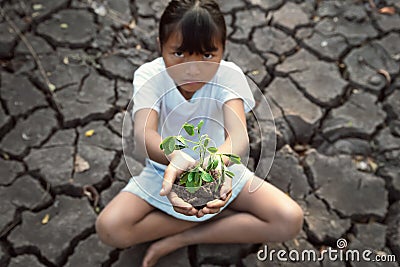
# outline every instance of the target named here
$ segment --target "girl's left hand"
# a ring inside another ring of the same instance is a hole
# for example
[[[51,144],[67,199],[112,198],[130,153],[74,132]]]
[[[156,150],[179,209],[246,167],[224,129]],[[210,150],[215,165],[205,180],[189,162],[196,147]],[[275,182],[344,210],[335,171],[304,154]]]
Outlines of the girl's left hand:
[[[171,161],[167,167],[164,174],[164,178],[162,186],[160,193],[161,196],[167,196],[173,207],[175,211],[183,214],[189,216],[197,215],[198,211],[193,206],[177,196],[177,194],[171,191],[172,185],[177,177],[178,177],[186,170],[194,166],[196,162],[191,156],[179,150],[175,150],[169,157]]]
[[[232,180],[231,178],[226,176],[223,184],[220,191],[220,198],[214,200],[207,203],[207,206],[202,209],[197,213],[196,217],[200,218],[204,216],[204,214],[211,214],[218,213],[222,207],[226,205],[232,194]]]

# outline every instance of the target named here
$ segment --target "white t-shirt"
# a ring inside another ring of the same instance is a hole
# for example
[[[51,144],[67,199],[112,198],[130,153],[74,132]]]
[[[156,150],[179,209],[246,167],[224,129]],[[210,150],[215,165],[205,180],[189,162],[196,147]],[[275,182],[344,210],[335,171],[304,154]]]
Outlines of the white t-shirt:
[[[209,143],[216,147],[222,145],[225,140],[224,122],[223,113],[223,104],[229,100],[239,98],[243,100],[245,113],[249,111],[254,107],[255,103],[253,96],[244,74],[236,64],[222,60],[216,73],[212,79],[200,89],[196,91],[190,100],[186,100],[179,91],[172,78],[168,75],[163,58],[160,57],[152,61],[144,64],[135,71],[133,82],[133,99],[134,103],[133,107],[132,116],[137,111],[144,108],[150,108],[155,110],[158,114],[159,119],[158,126],[158,132],[162,138],[173,135],[181,135],[188,139],[197,140],[196,136],[192,137],[188,136],[184,130],[181,130],[182,125],[186,122],[196,125],[201,120],[205,121],[200,134],[208,134],[211,139],[215,141],[215,144]],[[184,151],[196,159],[198,156],[193,150],[185,149]]]

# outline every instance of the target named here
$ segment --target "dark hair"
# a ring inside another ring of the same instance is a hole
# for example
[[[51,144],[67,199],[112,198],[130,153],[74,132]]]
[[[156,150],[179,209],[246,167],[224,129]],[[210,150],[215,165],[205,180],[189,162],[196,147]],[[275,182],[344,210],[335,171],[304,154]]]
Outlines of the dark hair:
[[[226,34],[226,26],[223,14],[221,12],[217,3],[212,0],[171,0],[162,15],[159,26],[159,38],[161,49],[163,45],[174,31],[180,31],[182,36],[182,43],[178,49],[185,52],[202,54],[207,51],[213,51],[217,49],[215,42],[217,37],[222,42],[223,48],[225,48]]]

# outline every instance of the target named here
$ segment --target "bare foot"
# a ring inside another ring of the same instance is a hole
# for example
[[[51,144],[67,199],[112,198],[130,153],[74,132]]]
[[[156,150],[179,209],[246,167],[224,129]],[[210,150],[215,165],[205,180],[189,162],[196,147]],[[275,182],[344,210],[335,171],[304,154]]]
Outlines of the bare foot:
[[[149,267],[153,266],[157,263],[158,259],[174,251],[179,248],[184,246],[180,241],[179,243],[175,237],[173,236],[169,237],[167,237],[153,243],[147,250],[142,263],[142,267]]]

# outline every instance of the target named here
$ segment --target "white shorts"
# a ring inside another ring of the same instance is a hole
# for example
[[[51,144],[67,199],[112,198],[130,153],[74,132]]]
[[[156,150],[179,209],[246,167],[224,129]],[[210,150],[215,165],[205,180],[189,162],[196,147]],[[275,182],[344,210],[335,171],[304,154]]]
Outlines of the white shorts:
[[[183,214],[175,212],[170,202],[166,196],[160,196],[159,193],[161,189],[163,180],[164,172],[167,166],[148,159],[146,159],[146,165],[140,174],[131,178],[128,183],[121,191],[132,193],[141,198],[151,205],[160,210],[174,217],[182,220],[199,222],[207,220],[218,214],[207,214],[200,218],[193,216],[187,216]],[[229,205],[238,195],[248,180],[254,177],[254,173],[250,171],[247,167],[242,164],[235,164],[228,167],[228,170],[234,173],[235,175],[232,182],[232,195],[225,206],[221,208],[221,211]]]

